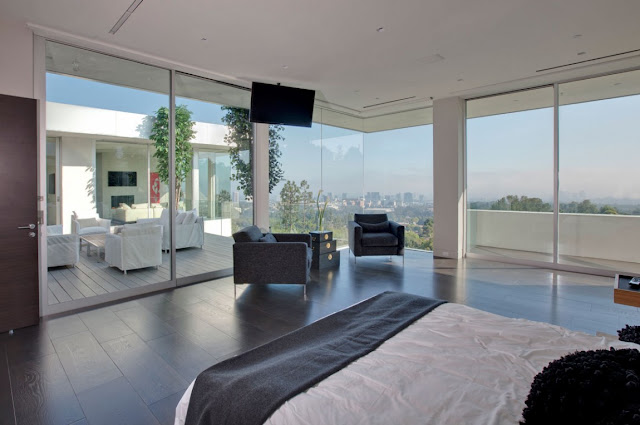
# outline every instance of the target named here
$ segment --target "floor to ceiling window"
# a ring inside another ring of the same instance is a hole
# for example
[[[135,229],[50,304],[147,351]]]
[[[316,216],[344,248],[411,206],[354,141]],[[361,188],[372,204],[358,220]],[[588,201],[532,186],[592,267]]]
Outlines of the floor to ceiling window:
[[[467,101],[467,144],[467,252],[539,261],[553,261],[553,165],[554,151],[553,86]]]
[[[640,260],[632,247],[640,234],[640,185],[634,177],[635,159],[640,153],[640,140],[637,113],[640,109],[640,70],[563,83],[549,87],[467,101],[467,253],[554,263],[565,267],[602,272],[640,273]],[[553,89],[557,90],[557,164],[553,159],[554,144]],[[558,184],[554,192],[554,176],[557,172]],[[558,200],[556,216],[554,212],[554,198]]]
[[[172,279],[170,254],[162,251],[162,240],[168,228],[156,223],[140,226],[141,221],[159,218],[169,208],[168,187],[159,181],[151,133],[158,109],[169,107],[169,71],[150,66],[52,42],[46,42],[47,126],[47,240],[48,250],[47,297],[49,306],[90,298],[113,299],[114,292],[123,296],[134,295],[143,287],[150,290]]]
[[[272,126],[272,131],[277,130],[279,137],[277,149],[280,154],[278,163],[284,175],[276,184],[270,195],[270,225],[273,232],[306,232],[318,229],[318,207],[326,207],[322,228],[333,231],[338,247],[348,246],[347,222],[353,219],[354,213],[387,213],[389,218],[406,225],[406,246],[410,248],[432,250],[433,210],[432,126],[422,124],[431,117],[426,111],[421,116],[421,120],[413,127],[363,132],[363,120],[339,116],[336,112],[317,109],[314,117],[315,121],[311,128]],[[337,127],[336,122],[351,128]]]
[[[640,156],[640,70],[568,83],[559,85],[559,263],[568,265],[640,273],[640,257],[635,246],[640,237],[640,180],[636,177],[637,160]]]

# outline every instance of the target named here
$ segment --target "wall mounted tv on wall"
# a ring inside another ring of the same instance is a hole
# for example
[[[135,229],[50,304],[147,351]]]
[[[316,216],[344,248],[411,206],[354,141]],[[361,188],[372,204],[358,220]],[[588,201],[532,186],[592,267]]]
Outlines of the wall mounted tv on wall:
[[[275,85],[253,82],[252,87],[250,117],[250,121],[256,123],[278,124],[307,127],[311,127],[312,123],[313,108],[315,97],[315,91],[311,90]]]
[[[131,171],[108,171],[108,186],[137,186],[137,172]]]

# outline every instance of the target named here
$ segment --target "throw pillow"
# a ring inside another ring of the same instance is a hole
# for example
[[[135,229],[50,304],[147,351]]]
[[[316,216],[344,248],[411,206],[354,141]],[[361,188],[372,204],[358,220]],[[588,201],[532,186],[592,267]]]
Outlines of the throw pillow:
[[[270,233],[266,233],[263,237],[260,238],[260,242],[265,242],[272,243],[277,242],[277,240],[274,235]]]
[[[550,363],[534,379],[522,414],[523,420],[519,423],[523,425],[546,424],[629,424],[638,422],[638,400],[640,396],[640,352],[635,349],[614,349],[608,350],[583,351],[572,353]]]
[[[189,211],[191,212],[186,213],[186,217],[184,218],[183,225],[193,225],[196,221],[197,217],[195,212],[193,211]]]
[[[358,223],[363,229],[364,234],[365,233],[377,233],[388,232],[390,227],[388,221],[383,221],[385,222],[377,223]]]
[[[185,217],[186,219],[187,213],[185,212],[180,212],[176,217],[176,225],[179,225],[183,224]]]

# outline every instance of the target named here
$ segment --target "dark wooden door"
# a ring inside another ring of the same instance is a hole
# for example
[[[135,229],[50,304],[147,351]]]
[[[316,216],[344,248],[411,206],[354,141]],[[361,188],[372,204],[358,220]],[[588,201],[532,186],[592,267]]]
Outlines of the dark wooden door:
[[[37,100],[4,95],[0,95],[0,332],[36,324],[39,319],[38,245],[39,231],[37,224]],[[31,224],[36,225],[35,229],[17,229]]]

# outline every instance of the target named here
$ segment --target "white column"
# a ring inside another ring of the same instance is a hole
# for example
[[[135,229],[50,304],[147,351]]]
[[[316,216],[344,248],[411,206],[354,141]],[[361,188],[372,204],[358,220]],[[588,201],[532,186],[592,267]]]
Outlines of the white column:
[[[464,141],[465,103],[463,99],[457,97],[435,100],[433,106],[434,124],[433,128],[434,196],[434,256],[448,258],[462,258],[464,237],[463,231],[464,219]]]
[[[269,230],[269,125],[265,124],[254,124],[254,138],[253,147],[254,151],[253,158],[253,167],[254,172],[253,181],[253,189],[254,195],[253,199],[254,207],[254,224],[262,229]]]

